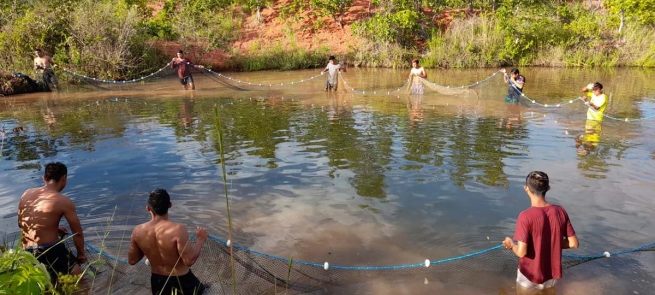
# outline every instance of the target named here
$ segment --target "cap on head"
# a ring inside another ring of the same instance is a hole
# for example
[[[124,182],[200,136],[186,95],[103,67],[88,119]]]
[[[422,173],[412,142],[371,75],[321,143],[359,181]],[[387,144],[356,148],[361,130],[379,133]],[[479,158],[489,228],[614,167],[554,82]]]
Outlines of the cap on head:
[[[418,64],[419,63],[419,59],[417,58],[416,58],[412,60],[412,63],[417,63]]]

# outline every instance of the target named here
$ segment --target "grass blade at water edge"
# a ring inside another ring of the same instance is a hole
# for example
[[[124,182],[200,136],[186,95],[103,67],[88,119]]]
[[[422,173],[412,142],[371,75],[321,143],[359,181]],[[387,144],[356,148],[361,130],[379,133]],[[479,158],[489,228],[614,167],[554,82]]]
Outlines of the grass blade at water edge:
[[[233,294],[237,294],[236,289],[236,281],[234,265],[233,246],[234,243],[232,235],[232,225],[230,212],[229,199],[228,193],[226,172],[222,130],[220,122],[220,117],[218,113],[218,106],[215,104],[213,109],[215,122],[215,126],[218,137],[220,158],[221,162],[221,166],[226,207],[228,222],[228,241],[230,241],[230,249],[231,271],[233,287]]]

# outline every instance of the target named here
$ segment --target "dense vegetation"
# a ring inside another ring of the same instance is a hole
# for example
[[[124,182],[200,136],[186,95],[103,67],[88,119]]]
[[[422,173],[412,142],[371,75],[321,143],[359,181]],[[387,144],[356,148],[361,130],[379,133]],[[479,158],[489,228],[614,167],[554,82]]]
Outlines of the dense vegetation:
[[[386,67],[405,67],[410,57],[421,56],[426,67],[487,67],[511,65],[564,66],[628,66],[655,67],[655,0],[596,0],[592,1],[534,0],[371,0],[367,13],[359,14],[356,20],[345,20],[346,12],[355,4],[354,0],[292,0],[275,3],[270,0],[14,0],[0,2],[0,71],[33,73],[31,68],[34,48],[41,48],[50,53],[58,63],[88,75],[108,79],[127,79],[136,77],[160,67],[171,57],[161,54],[152,43],[158,41],[179,42],[183,48],[193,49],[200,57],[217,48],[223,49],[232,57],[223,63],[224,67],[247,70],[306,68],[321,66],[330,47],[311,50],[294,45],[289,48],[278,45],[253,47],[245,51],[234,51],[231,46],[243,30],[246,18],[253,16],[265,27],[260,13],[265,7],[279,11],[278,16],[289,23],[306,22],[312,25],[310,29],[319,31],[324,23],[334,22],[367,39],[345,53],[349,62],[359,66]],[[153,3],[162,8],[153,14]],[[295,33],[291,31],[284,38],[293,39]]]

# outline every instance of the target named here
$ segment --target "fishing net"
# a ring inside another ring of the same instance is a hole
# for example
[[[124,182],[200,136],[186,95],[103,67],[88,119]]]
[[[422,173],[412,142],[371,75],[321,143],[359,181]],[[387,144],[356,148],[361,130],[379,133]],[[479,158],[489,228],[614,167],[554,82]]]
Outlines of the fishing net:
[[[340,266],[297,261],[262,253],[233,244],[234,270],[234,277],[237,294],[305,294],[322,290],[330,290],[337,287],[380,280],[427,279],[442,281],[450,284],[465,283],[469,285],[484,284],[483,277],[505,277],[509,279],[516,275],[517,259],[512,252],[499,246],[457,257],[413,264],[390,266]],[[87,244],[88,271],[93,277],[90,293],[117,294],[124,293],[131,294],[138,290],[150,290],[150,267],[141,262],[132,267],[124,260],[110,255],[103,249],[99,249]],[[230,248],[224,240],[211,236],[204,244],[199,258],[192,268],[193,272],[207,288],[204,294],[233,294],[233,285],[230,254]],[[562,264],[565,269],[593,260],[640,251],[655,251],[655,242],[641,247],[618,252],[595,255],[563,255]],[[66,244],[69,249],[74,249],[72,239],[67,239]],[[123,241],[120,246],[125,250],[129,245],[129,241]],[[18,238],[15,233],[11,239]]]
[[[178,82],[177,69],[170,68],[171,62],[162,67],[149,73],[142,73],[141,77],[125,80],[119,80],[103,79],[85,75],[72,69],[61,67],[62,72],[58,75],[66,74],[72,76],[80,89],[108,91],[119,91],[123,90],[138,91],[157,91],[162,90],[167,91],[179,89],[182,85]],[[234,84],[225,77],[209,69],[193,69],[191,75],[195,78],[201,77],[211,81],[211,85],[205,85],[202,87],[206,89],[219,88],[226,88],[242,91],[247,90]]]

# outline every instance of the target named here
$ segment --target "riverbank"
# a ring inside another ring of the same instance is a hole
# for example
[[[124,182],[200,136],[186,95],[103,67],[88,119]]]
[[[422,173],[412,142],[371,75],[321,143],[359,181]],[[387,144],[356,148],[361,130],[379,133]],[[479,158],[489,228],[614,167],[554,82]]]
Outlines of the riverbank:
[[[346,65],[358,67],[410,68],[410,60],[418,57],[425,68],[467,68],[513,66],[584,67],[655,67],[655,19],[647,8],[654,0],[643,1],[637,4],[609,1],[602,8],[589,1],[570,3],[504,3],[493,6],[489,3],[448,2],[450,6],[416,6],[416,2],[402,1],[397,2],[356,0],[342,1],[332,6],[320,1],[283,0],[274,2],[256,2],[200,0],[188,5],[168,0],[113,1],[100,2],[85,0],[58,5],[56,1],[46,0],[39,4],[15,3],[0,7],[3,13],[0,23],[0,58],[6,61],[0,70],[30,72],[35,46],[44,49],[58,63],[87,76],[111,80],[126,80],[141,77],[172,58],[177,50],[184,49],[192,61],[220,71],[290,70],[323,67],[331,54]]]

